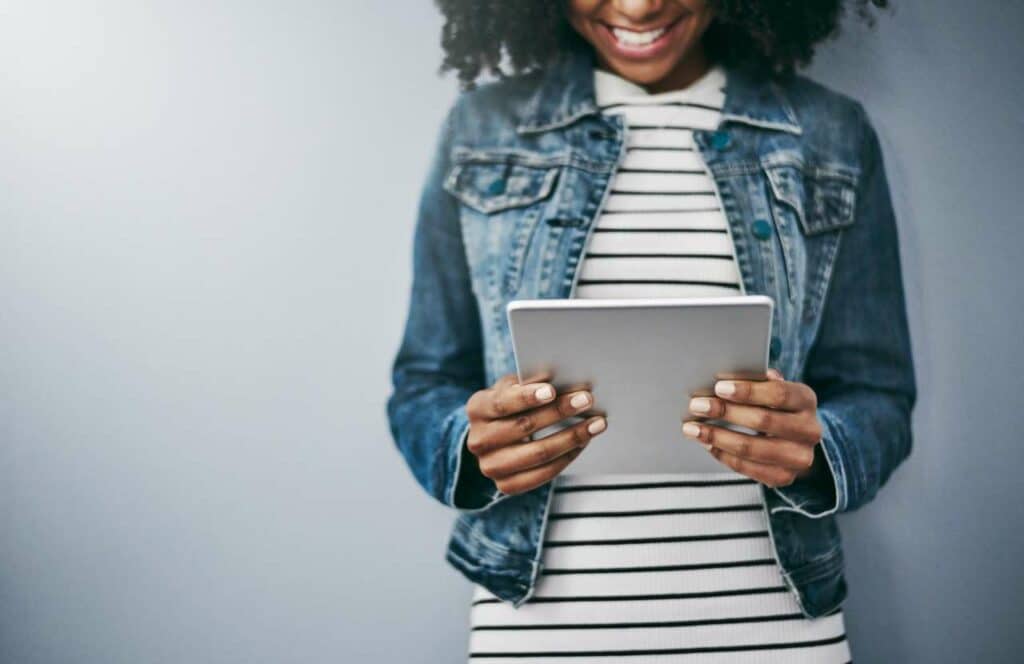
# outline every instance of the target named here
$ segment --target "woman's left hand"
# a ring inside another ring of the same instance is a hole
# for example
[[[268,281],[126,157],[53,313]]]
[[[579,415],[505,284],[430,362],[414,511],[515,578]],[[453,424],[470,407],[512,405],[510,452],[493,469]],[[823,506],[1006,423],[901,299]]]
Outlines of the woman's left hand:
[[[715,383],[715,397],[693,397],[689,404],[689,412],[701,420],[687,420],[683,425],[683,435],[699,440],[718,461],[738,472],[771,487],[781,487],[816,472],[821,463],[814,447],[820,442],[822,431],[817,415],[817,396],[807,384],[786,381],[778,371],[769,368],[767,381],[721,380]],[[749,435],[706,423],[703,419],[719,419],[757,431],[763,435]]]

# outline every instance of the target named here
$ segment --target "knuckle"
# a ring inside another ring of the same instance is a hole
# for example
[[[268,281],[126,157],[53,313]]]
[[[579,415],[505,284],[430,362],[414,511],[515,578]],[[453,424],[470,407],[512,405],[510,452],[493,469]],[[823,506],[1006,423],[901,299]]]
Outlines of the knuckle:
[[[479,467],[482,474],[486,477],[493,479],[496,477],[495,466],[494,462],[486,459],[482,459],[479,463]]]
[[[745,436],[741,436],[736,442],[737,455],[744,457],[750,457],[754,450],[751,439]]]
[[[497,481],[496,484],[497,488],[503,493],[507,495],[517,495],[520,491],[519,487],[516,482],[508,481]]]
[[[467,415],[470,419],[474,419],[480,414],[481,400],[485,397],[486,391],[483,390],[473,393],[467,401],[466,408]]]
[[[534,429],[534,419],[529,415],[521,415],[515,419],[515,428],[521,433],[525,435],[531,433]]]
[[[769,405],[774,408],[781,408],[785,406],[787,401],[787,391],[784,384],[776,382],[771,383],[768,391],[767,398]]]
[[[531,465],[539,465],[544,463],[549,460],[551,453],[547,444],[543,441],[539,441],[531,445],[528,454]]]
[[[759,409],[755,417],[755,428],[762,432],[772,430],[775,423],[775,416],[772,411],[765,409]]]

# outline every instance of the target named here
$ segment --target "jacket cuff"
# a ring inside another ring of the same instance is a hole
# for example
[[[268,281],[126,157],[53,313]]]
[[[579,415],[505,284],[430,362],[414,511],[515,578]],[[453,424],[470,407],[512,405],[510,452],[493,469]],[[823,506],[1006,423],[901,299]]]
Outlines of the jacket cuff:
[[[468,449],[466,444],[469,432],[469,422],[464,407],[460,407],[449,417],[444,429],[447,433],[447,460],[449,483],[445,493],[445,503],[463,512],[477,512],[485,510],[495,503],[508,496],[500,491],[492,480],[481,473],[476,458]]]
[[[771,513],[782,512],[795,512],[809,518],[821,518],[842,511],[847,503],[845,479],[847,475],[840,451],[841,434],[827,410],[818,409],[818,418],[822,425],[823,435],[816,451],[824,456],[827,467],[826,472],[798,479],[788,486],[772,488],[774,492],[785,504],[771,508]]]

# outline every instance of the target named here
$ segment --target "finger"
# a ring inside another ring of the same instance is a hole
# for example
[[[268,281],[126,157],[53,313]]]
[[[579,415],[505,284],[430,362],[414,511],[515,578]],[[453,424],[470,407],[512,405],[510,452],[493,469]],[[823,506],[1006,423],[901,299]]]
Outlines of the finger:
[[[561,395],[553,402],[545,406],[537,407],[509,417],[489,421],[484,426],[484,434],[492,443],[492,449],[514,442],[525,440],[533,433],[567,418],[582,413],[593,405],[593,395],[587,391],[579,391]]]
[[[795,479],[795,472],[781,467],[762,464],[738,457],[718,448],[713,447],[710,452],[719,462],[728,467],[769,487],[782,487],[791,484]]]
[[[821,425],[811,411],[803,411],[795,413],[756,406],[734,403],[713,397],[694,397],[688,404],[689,412],[699,417],[723,420],[783,439],[812,444],[820,440],[822,433]]]
[[[511,384],[503,377],[493,388],[475,393],[467,403],[466,409],[469,420],[490,420],[509,416],[552,401],[556,396],[554,387],[547,383]]]
[[[749,435],[724,428],[688,420],[683,426],[684,435],[726,452],[738,458],[761,464],[774,466],[796,471],[808,470],[814,461],[814,446],[774,437]]]
[[[505,447],[482,457],[479,462],[481,472],[486,476],[495,480],[504,479],[532,468],[543,466],[572,450],[585,448],[592,438],[605,430],[607,421],[602,417],[594,417],[537,440]]]
[[[583,450],[577,448],[559,457],[546,465],[531,469],[507,478],[496,481],[497,488],[505,494],[514,495],[528,491],[541,485],[551,480],[564,470]]]
[[[756,381],[729,381],[716,381],[714,391],[717,396],[732,402],[761,406],[794,412],[816,407],[816,397],[814,391],[803,383],[776,380]]]

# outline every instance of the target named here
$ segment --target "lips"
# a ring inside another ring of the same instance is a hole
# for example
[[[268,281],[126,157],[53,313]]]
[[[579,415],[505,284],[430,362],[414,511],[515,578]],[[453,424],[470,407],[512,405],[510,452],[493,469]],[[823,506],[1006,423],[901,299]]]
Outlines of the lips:
[[[661,27],[643,31],[631,30],[600,22],[601,31],[609,48],[622,57],[633,59],[643,59],[652,57],[659,54],[672,40],[672,36],[688,14],[685,13]]]
[[[619,43],[628,46],[643,46],[649,44],[666,32],[667,27],[641,32],[632,31],[612,26],[611,31]]]

